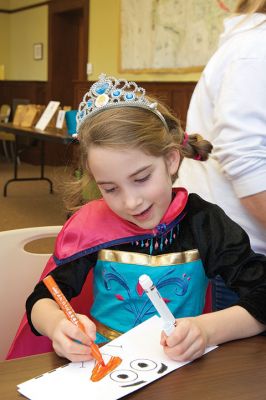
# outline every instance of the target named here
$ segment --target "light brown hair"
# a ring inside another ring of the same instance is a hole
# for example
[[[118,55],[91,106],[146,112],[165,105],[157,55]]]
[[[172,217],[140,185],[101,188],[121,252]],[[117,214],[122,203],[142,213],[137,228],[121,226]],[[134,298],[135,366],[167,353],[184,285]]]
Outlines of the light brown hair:
[[[165,157],[171,149],[178,149],[182,160],[185,157],[197,159],[201,161],[207,160],[213,146],[198,134],[186,135],[186,139],[184,142],[184,132],[177,117],[164,105],[149,97],[150,101],[158,103],[158,109],[166,120],[168,130],[164,125],[158,116],[149,110],[139,107],[122,106],[110,109],[106,109],[91,117],[87,117],[82,123],[79,130],[80,154],[80,167],[82,171],[82,175],[80,179],[76,179],[65,191],[65,202],[68,209],[73,210],[77,208],[84,202],[81,194],[93,178],[90,174],[88,163],[88,151],[91,146],[101,146],[107,148],[137,148],[150,155],[157,157]],[[172,182],[176,179],[177,173],[172,178]]]
[[[243,14],[262,13],[266,13],[266,0],[238,0],[234,9],[234,12],[239,14]]]

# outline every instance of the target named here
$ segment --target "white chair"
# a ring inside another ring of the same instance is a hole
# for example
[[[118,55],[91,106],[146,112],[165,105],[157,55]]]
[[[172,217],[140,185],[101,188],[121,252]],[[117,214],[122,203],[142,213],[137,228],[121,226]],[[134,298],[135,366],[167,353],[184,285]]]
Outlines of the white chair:
[[[24,249],[26,244],[38,239],[57,236],[62,227],[60,226],[44,226],[4,231],[0,232],[0,315],[1,325],[0,348],[0,361],[4,360],[15,335],[25,310],[25,303],[26,299],[38,281],[48,259],[51,254],[42,254],[30,253]]]

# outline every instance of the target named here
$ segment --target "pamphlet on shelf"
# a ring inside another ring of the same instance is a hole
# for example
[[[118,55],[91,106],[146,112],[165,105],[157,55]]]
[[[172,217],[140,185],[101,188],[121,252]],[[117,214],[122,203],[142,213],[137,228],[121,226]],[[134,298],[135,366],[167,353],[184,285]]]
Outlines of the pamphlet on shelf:
[[[50,101],[47,106],[41,117],[37,123],[35,127],[38,129],[43,130],[45,130],[50,121],[56,112],[60,104],[60,102],[56,101]]]
[[[67,111],[63,110],[59,110],[58,113],[56,123],[56,128],[61,129],[63,128],[65,117],[65,112]]]

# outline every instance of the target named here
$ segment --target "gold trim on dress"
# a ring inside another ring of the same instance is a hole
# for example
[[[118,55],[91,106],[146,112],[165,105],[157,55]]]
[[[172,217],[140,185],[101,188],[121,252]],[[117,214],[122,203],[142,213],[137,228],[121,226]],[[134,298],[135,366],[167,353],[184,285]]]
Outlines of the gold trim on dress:
[[[98,259],[103,261],[107,261],[120,263],[127,264],[135,264],[152,267],[165,266],[181,264],[191,262],[200,259],[199,253],[197,249],[194,249],[182,252],[165,254],[153,256],[151,255],[133,252],[117,251],[119,250],[101,249],[98,254]]]
[[[93,322],[95,323],[97,330],[97,332],[103,336],[111,341],[119,337],[122,333],[107,326],[98,321],[92,317],[90,317]]]

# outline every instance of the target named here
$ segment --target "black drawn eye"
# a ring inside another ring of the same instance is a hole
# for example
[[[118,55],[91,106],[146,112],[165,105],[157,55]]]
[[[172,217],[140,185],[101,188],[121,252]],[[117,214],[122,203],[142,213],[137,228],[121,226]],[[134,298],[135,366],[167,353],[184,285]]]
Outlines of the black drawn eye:
[[[136,380],[138,377],[137,373],[133,372],[135,371],[127,370],[116,370],[110,374],[110,378],[115,381],[121,383],[131,382]]]
[[[137,371],[149,371],[153,370],[157,368],[157,363],[154,362],[154,361],[147,359],[136,359],[130,363],[130,367]]]

